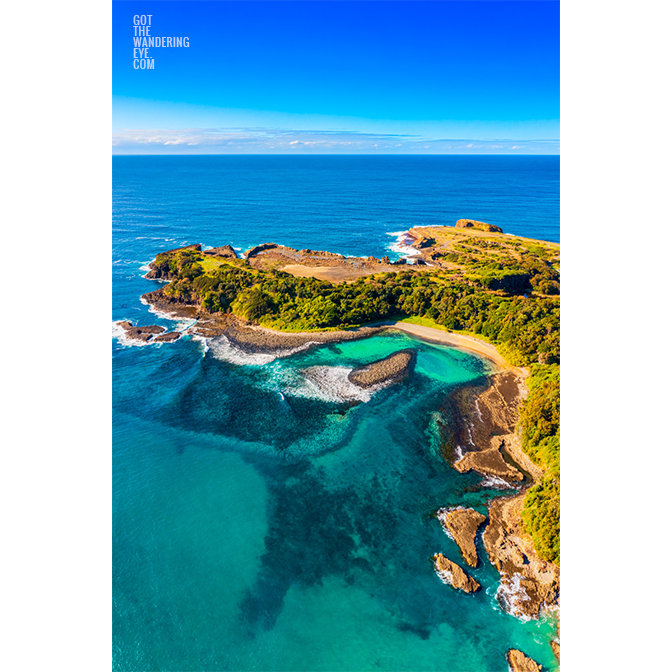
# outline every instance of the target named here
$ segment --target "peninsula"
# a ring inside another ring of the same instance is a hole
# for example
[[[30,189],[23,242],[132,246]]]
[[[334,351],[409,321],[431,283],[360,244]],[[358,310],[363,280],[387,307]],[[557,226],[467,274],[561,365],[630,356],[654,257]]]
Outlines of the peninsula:
[[[475,538],[481,528],[487,557],[502,576],[498,596],[503,609],[520,618],[536,618],[543,609],[557,609],[559,597],[559,358],[560,249],[558,244],[503,234],[499,227],[473,220],[459,220],[456,226],[417,227],[405,233],[416,254],[392,263],[388,257],[348,257],[324,251],[298,250],[271,242],[255,246],[240,257],[230,245],[206,250],[198,244],[158,253],[145,277],[165,282],[161,287],[144,295],[142,299],[158,310],[195,320],[186,332],[208,338],[224,336],[237,348],[256,353],[274,352],[280,356],[325,343],[364,338],[388,329],[401,329],[420,337],[475,351],[492,362],[494,372],[474,385],[454,391],[444,410],[446,418],[445,456],[459,472],[472,470],[518,489],[517,496],[491,500],[487,518],[472,510],[440,510],[437,514],[449,535],[456,540],[468,567],[478,566]],[[402,351],[352,372],[352,381],[366,388],[389,379],[400,380],[413,368],[414,352]],[[439,553],[432,558],[438,573],[446,582],[470,593],[479,587],[465,570]],[[124,323],[126,337],[168,342],[174,336]]]

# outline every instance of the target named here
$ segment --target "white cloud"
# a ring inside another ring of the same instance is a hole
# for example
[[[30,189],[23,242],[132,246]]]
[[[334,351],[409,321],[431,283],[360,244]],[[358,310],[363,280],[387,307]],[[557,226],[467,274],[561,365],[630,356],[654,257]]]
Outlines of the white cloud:
[[[509,139],[491,139],[487,141],[432,138],[408,135],[368,133],[340,130],[297,130],[278,128],[249,128],[130,129],[125,129],[113,135],[113,150],[115,154],[170,153],[198,153],[215,154],[238,153],[254,154],[275,153],[402,153],[410,154],[417,153],[439,154],[450,153],[505,153],[513,151],[531,153],[559,153],[559,140],[522,141]]]

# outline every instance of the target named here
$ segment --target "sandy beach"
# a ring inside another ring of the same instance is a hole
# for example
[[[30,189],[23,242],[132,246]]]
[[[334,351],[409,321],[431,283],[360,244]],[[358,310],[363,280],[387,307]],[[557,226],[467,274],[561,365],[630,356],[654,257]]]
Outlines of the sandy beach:
[[[430,327],[403,322],[386,322],[371,326],[381,326],[395,329],[418,337],[428,341],[436,342],[474,352],[488,359],[502,369],[509,369],[513,368],[498,352],[495,346],[475,338]]]

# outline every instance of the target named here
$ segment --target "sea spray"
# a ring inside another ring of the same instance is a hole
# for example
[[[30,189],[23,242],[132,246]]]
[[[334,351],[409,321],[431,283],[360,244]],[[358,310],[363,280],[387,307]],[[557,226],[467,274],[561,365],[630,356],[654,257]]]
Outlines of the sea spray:
[[[318,343],[311,341],[294,348],[276,350],[269,353],[258,353],[248,352],[236,346],[225,336],[221,335],[210,340],[210,348],[213,354],[216,358],[236,365],[259,366],[263,366],[270,363],[279,358],[284,358],[308,349]]]
[[[303,394],[331,402],[343,403],[355,401],[366,402],[370,400],[372,392],[382,389],[381,385],[366,389],[360,387],[349,381],[348,376],[353,369],[349,367],[333,366],[314,366],[300,371],[308,385],[295,391],[294,393]]]
[[[398,255],[400,259],[408,259],[420,255],[420,251],[412,247],[413,239],[409,234],[407,230],[403,231],[395,232],[388,232],[387,235],[396,237],[397,241],[386,246],[388,249]]]
[[[523,601],[531,600],[521,583],[524,578],[520,573],[515,573],[509,578],[503,577],[497,590],[496,595],[497,600],[502,610],[524,622],[530,621],[532,617],[524,613],[519,603]]]

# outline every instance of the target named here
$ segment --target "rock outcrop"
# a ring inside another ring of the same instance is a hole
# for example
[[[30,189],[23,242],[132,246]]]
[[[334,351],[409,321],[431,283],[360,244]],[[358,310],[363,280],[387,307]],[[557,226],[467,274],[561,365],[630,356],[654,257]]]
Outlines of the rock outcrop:
[[[453,466],[459,471],[463,473],[473,470],[483,474],[495,476],[503,479],[507,481],[522,481],[524,477],[519,470],[506,462],[500,450],[500,445],[503,440],[499,437],[493,437],[491,448],[486,450],[469,452],[455,462]]]
[[[437,512],[437,516],[447,534],[455,540],[463,557],[468,565],[475,568],[478,564],[478,558],[475,540],[479,527],[487,520],[485,516],[472,509],[459,507],[451,509],[442,508]]]
[[[165,328],[158,325],[153,325],[142,327],[136,327],[129,321],[124,321],[117,323],[124,331],[126,337],[130,339],[145,342],[172,342],[178,340],[182,335],[178,332],[167,332]]]
[[[523,451],[516,427],[519,405],[527,392],[521,372],[515,368],[489,377],[484,384],[458,390],[451,396],[454,403],[451,407],[453,451],[456,459],[453,466],[463,473],[471,470],[505,479],[509,481],[523,482],[525,475],[531,480],[539,479],[543,472]]]
[[[507,661],[512,672],[539,672],[542,670],[542,666],[538,664],[532,659],[519,650],[511,649],[507,653]]]
[[[237,253],[231,245],[226,245],[218,247],[209,250],[205,250],[203,254],[210,256],[216,256],[228,258],[238,258]]]
[[[366,389],[387,382],[399,382],[409,375],[414,366],[416,358],[416,351],[413,349],[405,349],[392,354],[385,358],[366,365],[355,368],[348,374],[348,380],[354,384]]]
[[[173,332],[168,332],[160,334],[154,337],[154,342],[173,342],[177,340],[181,337],[181,333],[172,331]]]
[[[465,219],[461,219],[456,222],[456,228],[474,228],[481,231],[490,232],[503,233],[503,231],[500,227],[483,222],[475,220]]]
[[[559,642],[555,640],[551,640],[550,644],[554,654],[558,661],[559,663],[560,661],[560,644]]]
[[[127,338],[144,342],[147,342],[153,339],[156,334],[161,334],[166,331],[165,328],[157,325],[153,325],[142,327],[137,327],[128,321],[123,321],[118,323],[119,325],[124,331]]]
[[[262,244],[254,247],[249,250],[244,254],[245,258],[249,259],[264,251],[275,249],[280,247],[282,247],[278,245],[273,243],[265,243],[267,244]]]
[[[439,553],[432,558],[437,573],[442,580],[455,588],[463,591],[467,593],[472,593],[476,591],[480,588],[480,584],[472,577],[467,574],[460,566],[446,558],[443,554]]]
[[[501,580],[497,595],[501,606],[506,612],[525,620],[538,617],[541,608],[554,608],[558,605],[560,572],[558,567],[552,563],[540,559],[534,550],[531,538],[522,529],[521,514],[524,498],[524,493],[513,498],[504,498],[493,500],[489,508],[489,522],[483,534],[484,547],[492,564],[500,572]]]

